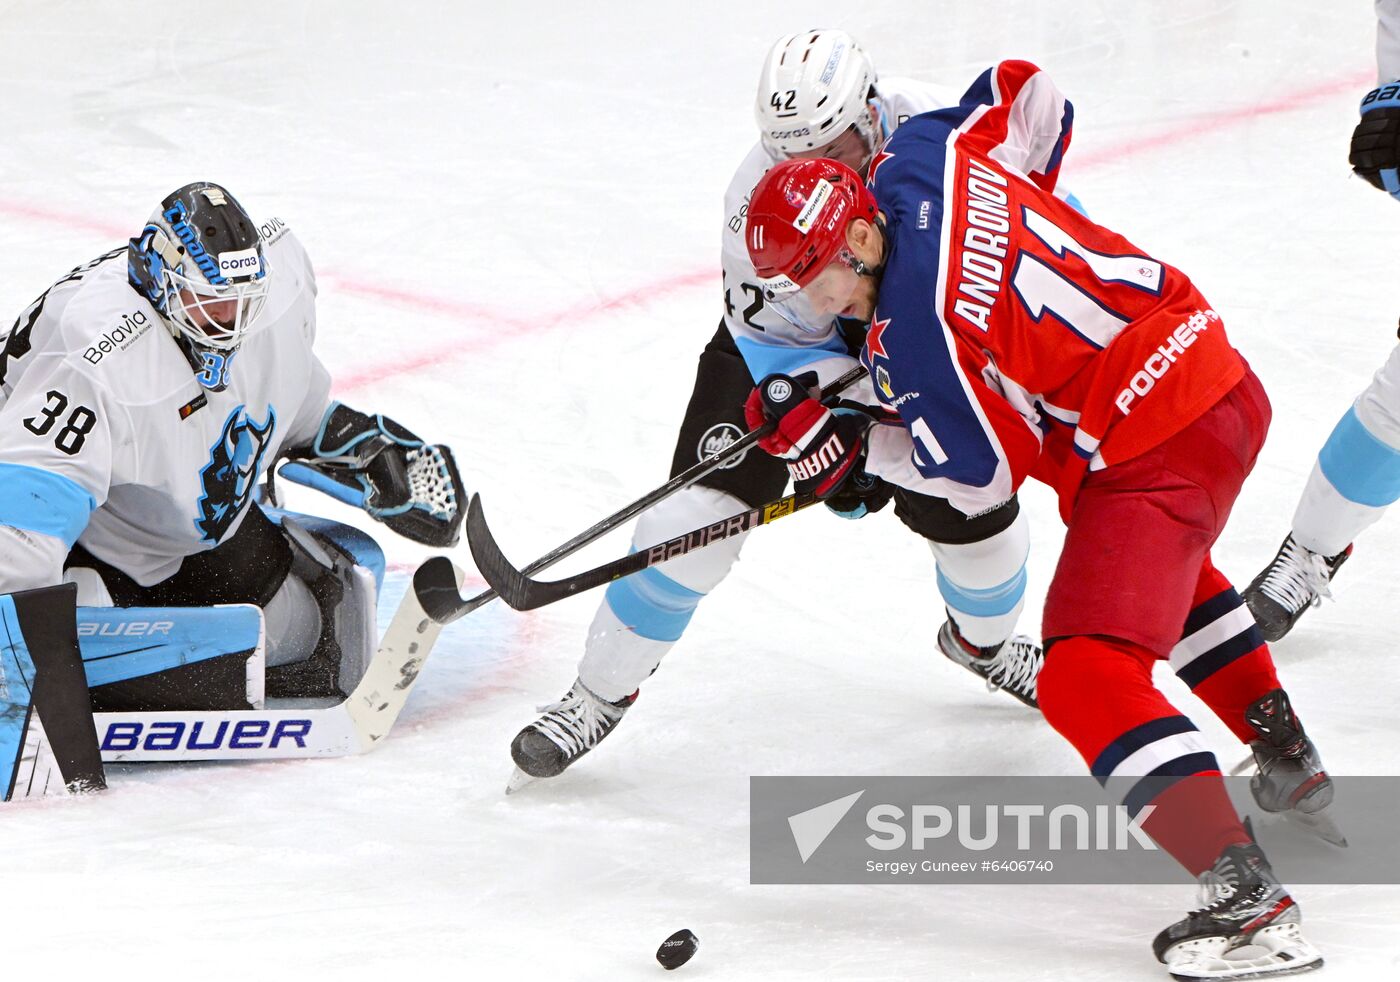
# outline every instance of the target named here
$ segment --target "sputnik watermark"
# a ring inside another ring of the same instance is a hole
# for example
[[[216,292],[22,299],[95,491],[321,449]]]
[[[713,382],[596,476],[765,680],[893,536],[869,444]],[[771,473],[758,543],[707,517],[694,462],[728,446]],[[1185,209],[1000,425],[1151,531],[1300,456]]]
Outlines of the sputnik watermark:
[[[931,841],[955,835],[959,846],[976,852],[1009,847],[1002,839],[1003,817],[1015,823],[1014,849],[1021,852],[1046,850],[1129,850],[1131,841],[1141,848],[1154,851],[1158,848],[1141,827],[1156,808],[1150,804],[1132,816],[1124,805],[1096,805],[1090,808],[1076,804],[1059,804],[1049,809],[1039,804],[984,805],[976,819],[973,806],[964,804],[952,809],[942,805],[915,805],[907,811],[895,805],[882,804],[870,808],[865,817],[871,832],[864,840],[870,847],[881,850],[925,849]]]
[[[863,841],[874,850],[926,849],[932,841],[952,837],[966,850],[985,851],[1009,845],[1001,839],[1002,818],[1011,819],[1015,828],[1014,849],[1021,852],[1036,850],[1127,850],[1132,842],[1146,851],[1158,848],[1141,827],[1157,807],[1150,804],[1132,816],[1124,805],[1095,805],[1061,804],[1048,808],[1040,804],[984,805],[975,819],[972,805],[917,804],[908,809],[882,802],[867,809],[864,820],[870,832]],[[802,862],[806,863],[866,791],[861,790],[788,817],[787,821]]]
[[[1191,877],[1152,836],[1162,834],[1177,842],[1202,833],[1195,809],[1165,810],[1158,797],[1175,788],[1174,801],[1191,801],[1181,781],[1221,782],[1220,775],[1148,776],[1136,780],[1128,794],[1085,777],[752,777],[750,784],[750,870],[752,883],[884,883],[1023,882],[1046,883],[1182,883]],[[1265,812],[1253,802],[1247,777],[1223,779],[1240,817],[1252,817],[1251,833],[1290,883],[1400,883],[1400,838],[1394,835],[1389,818],[1400,812],[1400,777],[1334,778],[1338,794],[1328,813],[1350,841],[1350,848],[1339,848],[1281,814]]]

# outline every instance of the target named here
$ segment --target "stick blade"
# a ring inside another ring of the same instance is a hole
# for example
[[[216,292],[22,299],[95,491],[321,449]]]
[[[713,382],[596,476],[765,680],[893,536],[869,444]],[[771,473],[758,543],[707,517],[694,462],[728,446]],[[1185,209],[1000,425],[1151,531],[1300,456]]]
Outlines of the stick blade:
[[[507,604],[517,610],[528,610],[539,605],[530,603],[531,584],[528,578],[518,569],[514,567],[504,555],[487,525],[479,494],[472,494],[466,521],[467,540],[478,570],[486,581]]]
[[[434,556],[425,561],[413,574],[413,590],[425,613],[438,624],[446,625],[460,618],[474,608],[464,602],[458,590],[457,570],[446,556]]]
[[[343,705],[356,733],[361,753],[373,749],[389,734],[421,672],[424,664],[442,630],[442,625],[431,618],[417,601],[416,591],[410,590],[404,596],[380,642],[379,647],[365,674]],[[454,590],[462,574],[448,563],[454,579]]]

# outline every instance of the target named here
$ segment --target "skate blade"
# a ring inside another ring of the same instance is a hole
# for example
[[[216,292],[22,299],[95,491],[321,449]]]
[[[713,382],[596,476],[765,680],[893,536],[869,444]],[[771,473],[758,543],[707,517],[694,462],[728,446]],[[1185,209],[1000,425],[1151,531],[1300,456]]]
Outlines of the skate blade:
[[[527,774],[518,767],[515,767],[509,779],[505,789],[505,794],[510,795],[515,793],[539,779]]]
[[[1166,953],[1165,962],[1172,977],[1180,982],[1203,982],[1207,980],[1239,980],[1278,977],[1311,971],[1323,965],[1322,955],[1302,936],[1300,924],[1294,922],[1270,925],[1255,933],[1246,944],[1239,944],[1237,939],[1218,937],[1199,938],[1179,945]]]
[[[1246,757],[1230,769],[1229,776],[1235,777],[1242,776],[1251,771],[1255,768],[1256,764],[1255,758],[1251,755]]]
[[[1348,841],[1335,821],[1324,811],[1309,814],[1292,810],[1283,813],[1286,820],[1306,831],[1332,844],[1342,848],[1348,848]]]

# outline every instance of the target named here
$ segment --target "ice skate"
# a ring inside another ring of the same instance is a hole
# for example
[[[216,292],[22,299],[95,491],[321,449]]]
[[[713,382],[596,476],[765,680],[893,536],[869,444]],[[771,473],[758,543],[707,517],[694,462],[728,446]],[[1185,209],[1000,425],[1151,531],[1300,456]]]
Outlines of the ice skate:
[[[1308,607],[1320,605],[1324,597],[1331,598],[1330,581],[1351,553],[1351,546],[1334,556],[1326,557],[1310,551],[1296,542],[1291,534],[1286,537],[1274,559],[1251,583],[1242,595],[1267,642],[1282,640]]]
[[[1250,783],[1252,795],[1261,808],[1271,813],[1282,813],[1291,820],[1336,845],[1347,846],[1346,838],[1324,811],[1333,801],[1333,785],[1314,746],[1306,735],[1292,710],[1285,691],[1278,689],[1265,695],[1246,710],[1245,719],[1260,737],[1250,743],[1257,770]]]
[[[980,648],[964,639],[950,618],[941,627],[938,636],[938,647],[949,659],[977,674],[986,681],[989,691],[1001,689],[1032,708],[1038,708],[1036,697],[1037,677],[1043,665],[1044,655],[1041,647],[1026,635],[1016,635],[1000,645]]]
[[[1177,980],[1244,979],[1287,975],[1312,970],[1322,965],[1322,955],[1302,936],[1300,908],[1275,877],[1260,847],[1252,845],[1229,846],[1201,878],[1203,906],[1161,932],[1153,942],[1154,953]]]
[[[517,734],[511,745],[511,755],[517,767],[507,786],[507,793],[512,793],[537,779],[557,776],[611,732],[636,698],[636,693],[616,703],[602,700],[576,680],[561,701],[538,708],[542,716]]]

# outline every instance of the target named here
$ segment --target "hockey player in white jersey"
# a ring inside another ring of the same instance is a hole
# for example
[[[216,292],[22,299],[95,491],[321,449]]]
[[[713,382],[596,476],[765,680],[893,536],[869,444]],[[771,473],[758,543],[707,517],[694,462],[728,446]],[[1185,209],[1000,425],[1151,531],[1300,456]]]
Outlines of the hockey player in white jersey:
[[[228,191],[213,183],[194,183],[169,194],[131,243],[77,268],[52,286],[19,316],[0,349],[0,595],[76,582],[79,605],[154,606],[256,605],[265,611],[269,695],[327,695],[348,692],[358,679],[344,676],[365,639],[346,635],[350,606],[368,604],[371,634],[373,597],[359,596],[353,550],[255,503],[255,485],[280,457],[293,457],[285,476],[353,502],[403,535],[439,547],[457,541],[462,484],[449,449],[426,443],[393,421],[351,409],[330,399],[331,378],[314,352],[316,282],[308,257],[294,234],[277,218],[258,226]]]
[[[1307,609],[1330,595],[1330,581],[1351,553],[1354,538],[1380,518],[1386,508],[1400,497],[1400,350],[1398,346],[1337,424],[1320,451],[1295,512],[1292,527],[1274,558],[1242,593],[1267,641],[1281,640]],[[1378,23],[1377,51],[1379,84],[1361,100],[1361,118],[1351,137],[1350,161],[1357,176],[1400,200],[1400,0],[1375,0]]]
[[[766,301],[743,242],[748,197],[761,176],[778,161],[794,157],[830,157],[864,173],[882,140],[906,118],[954,102],[955,94],[923,82],[877,76],[870,58],[848,34],[835,30],[814,30],[781,37],[770,49],[761,72],[755,107],[761,138],[740,164],[726,192],[722,252],[724,314],[718,330],[701,354],[691,399],[679,432],[671,470],[673,476],[745,434],[743,404],[755,381],[773,372],[812,373],[825,385],[855,366],[867,325],[855,320],[828,317],[806,320],[780,311]],[[611,732],[634,701],[640,686],[681,636],[700,601],[723,580],[737,558],[746,536],[738,536],[610,585],[589,629],[577,679],[561,701],[542,708],[543,716],[516,735],[511,752],[519,771],[511,787],[527,778],[554,777]],[[870,482],[826,501],[831,510],[852,519],[880,509],[894,497],[896,516],[930,543],[936,561],[938,587],[950,616],[937,637],[939,648],[950,658],[1031,706],[1042,652],[1029,638],[1011,635],[1023,603],[1029,537],[1016,500],[970,519],[943,500]],[[789,478],[782,461],[751,451],[640,516],[632,542],[638,550],[780,497]],[[876,402],[868,380],[845,397],[867,405]]]

